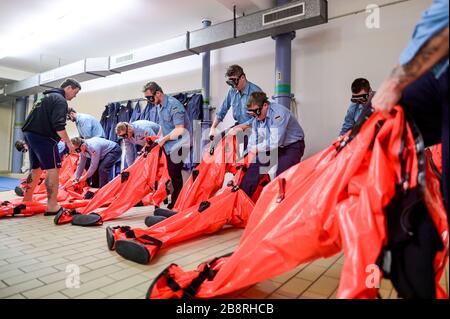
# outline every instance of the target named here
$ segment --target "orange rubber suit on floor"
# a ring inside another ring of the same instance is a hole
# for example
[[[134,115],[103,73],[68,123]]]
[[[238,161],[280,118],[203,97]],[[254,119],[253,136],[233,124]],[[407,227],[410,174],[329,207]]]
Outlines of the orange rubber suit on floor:
[[[23,202],[23,198],[17,198],[10,201],[5,201],[0,203],[0,217],[27,217],[38,214],[44,214],[47,210],[47,193],[41,193],[33,196],[33,202]],[[89,203],[88,194],[93,194],[96,190],[88,188],[84,182],[72,186],[70,179],[65,184],[59,187],[57,198],[59,205],[68,210],[80,208],[85,206]]]
[[[199,165],[195,168],[183,187],[174,206],[173,210],[159,209],[155,209],[155,215],[162,213],[165,215],[175,213],[191,207],[200,203],[210,198],[222,188],[226,173],[235,173],[235,163],[237,159],[237,153],[238,145],[236,136],[226,135],[223,133],[214,140],[210,144],[207,150],[203,155],[202,160]]]
[[[220,230],[226,225],[242,228],[246,226],[247,221],[253,209],[254,203],[261,193],[262,188],[271,180],[266,174],[261,179],[257,190],[251,199],[238,187],[251,161],[252,156],[246,156],[241,160],[236,162],[237,150],[238,145],[235,136],[231,136],[222,140],[222,149],[216,149],[215,164],[206,164],[213,169],[207,171],[204,175],[205,180],[208,184],[208,189],[213,190],[212,183],[218,184],[214,179],[214,174],[221,170],[222,174],[219,179],[222,183],[226,171],[234,171],[235,175],[232,181],[214,196],[207,198],[203,201],[180,211],[174,215],[146,229],[136,228],[132,229],[128,226],[108,227],[107,232],[108,247],[115,250],[125,258],[143,264],[148,263],[156,254],[160,248],[164,248],[172,244],[207,234],[215,233]],[[211,154],[205,154],[206,158],[210,158]],[[201,183],[197,189],[202,189]],[[225,152],[218,152],[225,149]],[[229,144],[225,139],[229,139]],[[205,168],[203,165],[200,169]]]
[[[79,159],[79,154],[69,154],[64,156],[63,157],[61,163],[61,167],[59,171],[59,185],[61,186],[65,185],[67,181],[71,179],[74,175],[76,171]],[[46,170],[41,175],[39,183],[36,187],[34,193],[35,195],[40,194],[47,194],[46,189],[44,181],[46,177]],[[20,188],[24,191],[27,184],[26,182],[27,178],[21,180]]]
[[[57,200],[60,205],[66,209],[74,209],[86,206],[89,201],[85,199],[87,193],[93,194],[96,190],[94,189],[87,188],[85,182],[74,185],[72,185],[70,180],[74,175],[78,164],[79,158],[79,154],[68,154],[63,158],[61,167],[59,173],[59,186]],[[47,173],[44,171],[41,176],[40,181],[34,192],[32,202],[23,202],[23,198],[18,198],[0,203],[0,217],[6,217],[31,216],[37,214],[41,214],[47,212],[47,193],[44,181]],[[26,184],[26,180],[22,184]]]
[[[145,152],[130,166],[122,172],[106,185],[96,192],[95,196],[81,212],[71,211],[65,211],[55,216],[54,222],[58,225],[70,222],[75,225],[84,226],[95,226],[100,225],[105,221],[114,219],[121,215],[144,199],[147,195],[151,194],[151,200],[155,205],[159,205],[167,196],[167,185],[170,180],[167,169],[167,162],[162,150],[159,145],[150,140],[148,144],[145,148]],[[99,213],[94,213],[93,211],[110,203],[108,207]]]
[[[236,251],[230,256],[223,256],[202,264],[195,270],[185,272],[175,264],[168,266],[152,283],[147,294],[147,298],[210,298],[225,295],[286,272],[304,263],[332,256],[343,251],[345,256],[337,298],[377,298],[378,286],[367,284],[373,265],[377,269],[377,260],[387,240],[386,218],[384,210],[396,194],[399,185],[406,191],[419,187],[424,189],[425,202],[445,248],[435,258],[435,270],[436,296],[443,299],[447,296],[438,283],[447,262],[448,242],[448,232],[446,216],[441,195],[434,176],[428,173],[423,180],[424,162],[419,161],[414,136],[404,117],[403,110],[396,106],[394,117],[387,119],[377,112],[347,135],[341,143],[337,143],[283,173],[265,187],[251,215]],[[380,269],[378,279],[382,280]]]

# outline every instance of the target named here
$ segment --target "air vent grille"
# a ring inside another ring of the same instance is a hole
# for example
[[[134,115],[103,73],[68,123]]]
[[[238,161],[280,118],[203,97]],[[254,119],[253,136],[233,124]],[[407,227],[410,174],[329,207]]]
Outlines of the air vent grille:
[[[128,62],[134,59],[134,55],[132,54],[128,54],[123,56],[117,57],[115,62],[118,64],[119,64],[123,63]]]
[[[283,21],[305,15],[305,4],[306,3],[302,2],[282,9],[280,9],[264,14],[263,17],[263,23],[262,21],[263,26]]]

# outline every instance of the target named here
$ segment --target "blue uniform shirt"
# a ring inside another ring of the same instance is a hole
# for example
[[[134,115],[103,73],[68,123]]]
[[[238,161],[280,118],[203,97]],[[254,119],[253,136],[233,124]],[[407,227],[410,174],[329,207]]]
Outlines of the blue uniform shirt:
[[[252,117],[247,114],[247,102],[250,96],[254,92],[262,92],[262,90],[256,85],[248,81],[247,83],[242,93],[242,95],[238,90],[231,88],[221,106],[217,112],[216,117],[219,122],[223,121],[228,111],[231,106],[233,107],[233,117],[235,121],[239,124],[247,123],[252,121]]]
[[[146,142],[145,143],[145,138],[151,136],[157,136],[160,130],[160,126],[153,122],[145,120],[141,120],[133,122],[128,125],[133,128],[134,132],[134,136],[124,139],[125,155],[127,164],[130,165],[134,162],[134,149],[133,145],[145,146]]]
[[[406,48],[402,53],[400,57],[400,64],[404,65],[411,61],[426,42],[449,25],[449,0],[434,0],[431,6],[422,14],[422,18],[416,26],[411,40]],[[449,65],[449,60],[448,57],[432,68],[436,78],[439,78],[448,67]]]
[[[341,130],[339,134],[340,136],[343,135],[350,130],[351,130],[360,117],[364,109],[364,105],[356,103],[351,103],[347,111]]]
[[[185,131],[181,139],[177,140],[172,140],[168,141],[164,144],[164,148],[167,154],[171,154],[172,150],[177,150],[183,146],[190,146],[189,132],[187,131],[189,127],[189,118],[186,111],[184,107],[178,100],[173,97],[165,95],[164,98],[163,104],[158,106],[158,112],[159,124],[162,128],[163,136],[167,135],[174,130],[176,125],[184,125]]]
[[[105,137],[105,134],[103,129],[100,123],[97,119],[92,116],[88,114],[77,113],[76,117],[76,121],[75,121],[77,129],[81,137],[85,139],[89,139],[93,137]]]
[[[304,133],[302,128],[291,112],[283,105],[271,102],[265,119],[261,121],[254,117],[251,123],[252,127],[252,133],[249,142],[249,148],[257,147],[258,151],[266,151],[270,149],[275,149],[280,147],[284,147],[304,139]]]
[[[145,144],[145,137],[154,136],[158,135],[159,129],[160,131],[160,127],[158,124],[151,121],[145,120],[138,120],[128,125],[133,128],[134,132],[134,136],[130,137],[129,137],[125,140],[129,142],[132,144],[136,144],[142,146],[146,145]]]
[[[58,152],[61,158],[66,152],[67,154],[66,149],[66,144],[64,142],[60,141],[59,141],[57,145],[58,147]]]
[[[100,161],[105,158],[106,155],[116,147],[117,143],[103,138],[97,137],[93,137],[85,140],[86,152],[80,153],[80,158],[76,173],[76,178],[78,179],[80,178],[85,167],[87,158],[90,158],[91,160],[90,166],[87,172],[87,178],[91,177],[97,169]]]

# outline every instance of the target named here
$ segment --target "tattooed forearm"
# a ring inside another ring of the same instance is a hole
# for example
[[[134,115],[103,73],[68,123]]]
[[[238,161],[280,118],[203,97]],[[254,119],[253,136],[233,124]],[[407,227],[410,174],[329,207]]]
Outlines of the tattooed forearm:
[[[396,80],[400,87],[405,87],[416,80],[423,74],[430,69],[449,53],[449,29],[448,27],[433,37],[419,50],[414,58],[407,64],[398,66],[393,70],[390,77]]]

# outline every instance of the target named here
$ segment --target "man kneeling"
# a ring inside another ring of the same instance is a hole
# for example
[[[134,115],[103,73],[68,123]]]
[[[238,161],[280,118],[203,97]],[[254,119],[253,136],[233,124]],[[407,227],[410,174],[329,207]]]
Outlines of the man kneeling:
[[[250,197],[252,197],[257,188],[261,175],[268,172],[271,167],[278,163],[276,177],[289,168],[299,163],[303,155],[305,146],[303,129],[290,111],[285,106],[269,101],[265,92],[253,92],[250,97],[247,106],[247,113],[253,117],[251,124],[252,128],[248,149],[252,153],[256,154],[255,162],[251,163],[246,174],[243,179],[240,187]]]
[[[74,182],[79,182],[84,181],[91,177],[96,171],[98,168],[99,182],[99,186],[100,188],[107,184],[112,178],[112,172],[114,165],[121,157],[122,152],[120,146],[116,143],[99,137],[95,137],[85,140],[79,137],[71,138],[71,141],[75,148],[75,151],[80,154],[80,158],[75,177]],[[84,175],[83,170],[85,169],[87,158],[90,158],[90,166]]]

